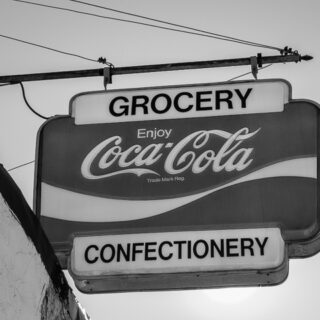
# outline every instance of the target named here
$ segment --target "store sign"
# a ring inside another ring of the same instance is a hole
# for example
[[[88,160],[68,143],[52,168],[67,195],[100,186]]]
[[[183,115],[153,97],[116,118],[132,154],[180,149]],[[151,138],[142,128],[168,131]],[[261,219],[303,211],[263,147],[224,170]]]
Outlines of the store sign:
[[[38,163],[35,209],[64,267],[68,265],[78,287],[85,292],[144,290],[279,283],[286,278],[288,270],[288,257],[311,255],[320,249],[316,239],[319,234],[317,204],[318,200],[317,179],[318,140],[319,132],[318,124],[319,110],[314,102],[291,100],[291,87],[285,80],[269,80],[122,90],[92,92],[76,95],[70,103],[70,116],[56,117],[46,122],[38,134]]]
[[[111,91],[106,96],[105,92],[98,92],[88,95],[79,95],[75,97],[73,101],[72,112],[76,124],[90,124],[124,122],[147,120],[182,119],[196,117],[204,117],[273,112],[281,112],[284,108],[284,104],[288,102],[289,90],[287,83],[277,82],[265,82],[263,86],[257,83],[216,84],[194,85],[190,86],[170,87],[153,88],[119,91]]]
[[[83,236],[75,238],[71,258],[71,270],[76,276],[111,275],[151,273],[168,273],[224,270],[244,270],[249,269],[260,270],[278,267],[283,263],[285,256],[284,243],[279,228],[269,228],[267,229],[248,229],[204,231],[188,231],[139,234],[126,235],[122,234],[94,236]]]

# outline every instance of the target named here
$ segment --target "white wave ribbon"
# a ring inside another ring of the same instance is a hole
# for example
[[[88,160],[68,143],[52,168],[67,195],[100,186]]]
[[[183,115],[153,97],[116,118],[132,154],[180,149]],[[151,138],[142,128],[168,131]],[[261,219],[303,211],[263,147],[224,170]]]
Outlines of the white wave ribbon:
[[[146,218],[161,214],[180,207],[213,193],[231,186],[250,181],[275,177],[294,177],[317,178],[317,157],[308,157],[306,158],[292,159],[277,163],[257,170],[245,176],[215,188],[195,194],[191,195],[174,198],[153,200],[126,200],[105,198],[82,194],[55,187],[45,183],[41,183],[41,215],[48,217],[70,221],[87,222],[113,222],[128,221]]]

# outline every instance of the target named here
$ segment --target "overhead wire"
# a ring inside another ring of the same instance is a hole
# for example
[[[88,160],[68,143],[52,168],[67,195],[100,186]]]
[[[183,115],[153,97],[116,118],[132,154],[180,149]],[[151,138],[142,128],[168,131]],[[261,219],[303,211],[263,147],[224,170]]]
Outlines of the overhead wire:
[[[232,78],[228,80],[227,81],[227,82],[235,80],[247,75],[252,74],[251,70],[250,72],[247,72]],[[273,65],[274,64],[269,64],[260,68],[257,69],[259,70],[265,69],[267,68]]]
[[[15,167],[11,168],[6,171],[9,171],[7,172],[12,171],[25,166],[35,162],[35,160],[30,161],[19,165]]]
[[[265,48],[271,48],[277,50],[282,50],[280,48],[246,42],[242,40],[234,38],[235,40],[228,38],[224,36],[216,36],[211,34],[205,33],[196,32],[184,30],[161,26],[153,24],[136,21],[133,20],[123,19],[107,16],[86,12],[68,8],[49,5],[42,4],[29,1],[21,0],[13,0],[13,1],[27,4],[37,6],[64,11],[95,17],[105,19],[122,22],[145,26],[165,30],[188,34],[209,38],[212,38],[231,42],[235,43],[244,44],[249,46]]]
[[[83,59],[88,61],[95,62],[103,63],[108,65],[110,66],[113,65],[105,60],[105,58],[102,62],[101,58],[97,59],[98,60],[93,59],[77,54],[72,53],[65,51],[60,50],[50,47],[42,45],[28,41],[17,38],[2,34],[0,34],[0,37],[8,39],[22,43],[37,47],[55,52],[62,54],[71,56]]]
[[[246,44],[255,45],[260,47],[264,47],[264,48],[277,50],[281,51],[283,49],[273,46],[271,46],[263,44],[242,39],[228,36],[217,33],[211,32],[209,31],[183,25],[167,21],[149,17],[144,15],[141,15],[130,12],[99,5],[90,3],[84,1],[76,0],[65,0],[70,2],[82,4],[88,6],[106,10],[113,12],[119,13],[151,21],[156,22],[181,28],[198,32],[207,34],[218,37],[224,38],[224,40],[231,40],[242,41],[240,42],[246,45]],[[15,1],[22,2],[19,0],[13,0]]]

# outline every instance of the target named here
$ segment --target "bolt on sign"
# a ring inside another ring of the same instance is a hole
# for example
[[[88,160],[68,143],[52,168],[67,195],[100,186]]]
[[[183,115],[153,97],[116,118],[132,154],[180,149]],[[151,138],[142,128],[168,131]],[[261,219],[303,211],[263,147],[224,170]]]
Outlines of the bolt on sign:
[[[318,199],[318,168],[319,109],[316,103],[306,100],[291,100],[291,85],[286,80],[267,80],[145,88],[81,93],[71,99],[69,116],[57,116],[47,121],[41,128],[38,135],[35,209],[63,267],[68,268],[78,288],[84,292],[99,292],[201,288],[248,285],[267,285],[282,283],[287,278],[289,258],[311,256],[320,250]]]

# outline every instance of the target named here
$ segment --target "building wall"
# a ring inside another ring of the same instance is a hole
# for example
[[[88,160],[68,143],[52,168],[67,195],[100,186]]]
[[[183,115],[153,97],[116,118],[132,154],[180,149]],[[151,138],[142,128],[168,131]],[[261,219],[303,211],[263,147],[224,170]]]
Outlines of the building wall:
[[[0,319],[7,320],[18,319],[31,320],[44,319],[49,320],[53,319],[70,320],[84,320],[88,318],[76,300],[66,280],[49,243],[42,230],[38,220],[26,203],[20,191],[5,170],[0,166],[0,286]]]

